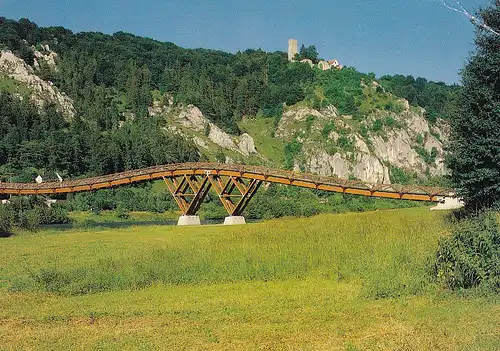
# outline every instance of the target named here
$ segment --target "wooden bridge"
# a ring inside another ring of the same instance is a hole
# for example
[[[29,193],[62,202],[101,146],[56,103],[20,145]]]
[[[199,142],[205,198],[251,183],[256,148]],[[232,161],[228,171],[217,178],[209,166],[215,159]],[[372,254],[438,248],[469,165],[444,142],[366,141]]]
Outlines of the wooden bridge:
[[[443,188],[407,185],[368,183],[368,182],[336,178],[250,165],[235,165],[220,163],[183,163],[157,166],[96,177],[59,182],[38,183],[0,183],[0,194],[25,195],[47,195],[90,191],[153,180],[163,179],[178,205],[184,216],[194,216],[198,210],[209,190],[213,188],[230,216],[240,216],[252,197],[264,182],[282,184],[326,191],[374,197],[418,201],[438,202],[444,197],[452,195],[452,190]]]

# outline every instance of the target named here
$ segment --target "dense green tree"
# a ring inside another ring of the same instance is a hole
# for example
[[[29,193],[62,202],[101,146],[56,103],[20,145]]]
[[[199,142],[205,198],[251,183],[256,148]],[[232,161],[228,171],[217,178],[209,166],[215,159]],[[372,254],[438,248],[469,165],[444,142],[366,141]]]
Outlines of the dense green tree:
[[[311,45],[307,47],[306,46],[302,45],[296,58],[298,60],[308,59],[316,63],[318,62],[318,57],[319,55],[315,46],[316,45]]]
[[[452,121],[452,129],[450,149],[451,153],[447,164],[451,170],[451,178],[457,190],[458,195],[464,198],[468,206],[475,209],[490,206],[500,201],[500,36],[493,33],[481,27],[476,28],[476,51],[470,59],[462,73],[463,88],[460,94],[458,102],[458,113]],[[495,31],[500,32],[500,5],[497,1],[489,7],[480,10],[478,15]]]
[[[435,122],[437,117],[448,119],[455,113],[456,96],[460,87],[457,85],[447,85],[442,82],[436,82],[428,81],[424,78],[415,78],[411,76],[396,75],[392,76],[385,75],[380,78],[380,82],[385,89],[397,96],[407,99],[411,105],[416,106],[424,107],[426,111],[426,116],[430,122]]]

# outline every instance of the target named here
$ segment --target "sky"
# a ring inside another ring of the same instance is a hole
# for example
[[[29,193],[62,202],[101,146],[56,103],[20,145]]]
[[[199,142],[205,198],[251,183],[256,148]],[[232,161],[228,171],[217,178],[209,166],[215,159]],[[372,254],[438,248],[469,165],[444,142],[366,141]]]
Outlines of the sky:
[[[14,19],[27,18],[41,26],[63,26],[75,32],[94,31],[111,34],[118,31],[122,31],[163,41],[169,41],[186,48],[205,48],[234,52],[260,48],[266,51],[287,51],[288,38],[296,38],[300,45],[315,45],[321,57],[325,59],[337,59],[342,64],[355,67],[363,73],[374,72],[378,77],[385,74],[400,74],[424,77],[429,80],[459,83],[460,79],[459,72],[473,50],[474,28],[467,18],[444,7],[439,0],[332,0],[328,1],[306,0],[155,0],[145,1],[121,0],[92,0],[82,1],[60,0],[0,0],[0,16]],[[461,4],[470,11],[489,4],[490,0],[462,0]]]

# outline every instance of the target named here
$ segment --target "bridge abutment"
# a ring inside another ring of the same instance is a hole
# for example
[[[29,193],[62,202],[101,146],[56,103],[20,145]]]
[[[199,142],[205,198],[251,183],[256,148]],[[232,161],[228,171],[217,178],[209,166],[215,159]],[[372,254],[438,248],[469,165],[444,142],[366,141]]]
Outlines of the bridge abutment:
[[[241,216],[227,216],[229,217],[225,217],[224,224],[225,225],[241,225],[246,224],[246,222],[245,217]]]
[[[184,215],[180,217],[179,218],[177,226],[196,226],[201,225],[200,217],[198,216],[188,215]]]
[[[437,206],[431,208],[432,211],[439,210],[448,210],[459,209],[463,207],[464,207],[465,203],[459,198],[453,197],[443,197],[445,198],[440,198],[438,203]]]

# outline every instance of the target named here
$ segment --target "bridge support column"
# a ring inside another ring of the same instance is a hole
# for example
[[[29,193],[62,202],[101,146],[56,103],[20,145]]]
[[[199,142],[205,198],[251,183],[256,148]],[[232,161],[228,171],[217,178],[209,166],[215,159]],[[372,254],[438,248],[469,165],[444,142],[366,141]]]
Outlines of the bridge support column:
[[[246,224],[246,222],[245,217],[241,216],[227,216],[229,217],[225,217],[224,224],[225,225],[241,225]]]
[[[181,226],[188,226],[201,225],[200,217],[198,216],[191,216],[181,215],[183,216],[179,217],[178,224],[176,225]]]
[[[262,184],[262,181],[254,179],[249,180],[245,180],[239,177],[231,176],[224,180],[219,175],[214,175],[209,178],[212,185],[229,215],[229,216],[225,218],[224,225],[238,225],[246,223],[245,218],[241,215],[253,196]]]
[[[207,175],[199,175],[193,174],[191,175],[184,175],[168,177],[163,177],[164,181],[183,214],[178,221],[178,226],[189,225],[201,225],[200,218],[196,214],[201,204],[208,193],[211,185]]]

